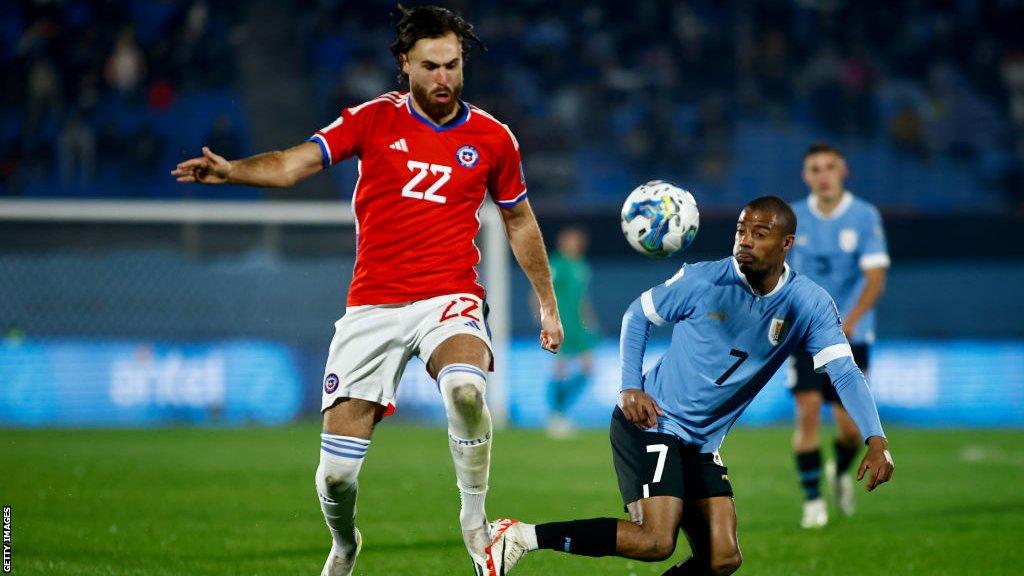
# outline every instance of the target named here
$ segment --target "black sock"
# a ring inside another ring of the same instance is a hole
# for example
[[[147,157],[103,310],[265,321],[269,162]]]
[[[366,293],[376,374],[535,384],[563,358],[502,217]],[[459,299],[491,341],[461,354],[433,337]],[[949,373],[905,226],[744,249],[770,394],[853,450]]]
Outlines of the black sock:
[[[618,519],[610,518],[589,519],[539,524],[535,527],[539,549],[547,549],[561,551],[573,554],[596,557],[614,555],[616,551],[616,536]]]
[[[664,572],[661,576],[706,576],[710,574],[710,568],[707,563],[695,557],[692,556],[682,563],[675,565]]]
[[[819,483],[821,475],[821,467],[822,467],[820,450],[796,453],[796,462],[800,483],[804,492],[805,500],[812,500],[820,497],[820,490]]]
[[[562,378],[563,379],[553,379],[549,384],[549,401],[553,412],[563,414],[565,409],[566,385],[566,379]]]
[[[859,445],[848,446],[843,444],[837,439],[834,444],[836,459],[836,470],[837,476],[843,474],[848,471],[859,450]]]

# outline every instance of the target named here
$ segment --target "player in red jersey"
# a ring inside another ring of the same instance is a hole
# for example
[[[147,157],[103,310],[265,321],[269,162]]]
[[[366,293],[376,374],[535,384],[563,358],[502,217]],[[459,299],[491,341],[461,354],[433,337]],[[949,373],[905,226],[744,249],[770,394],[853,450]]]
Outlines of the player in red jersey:
[[[484,509],[490,462],[491,418],[484,400],[485,376],[493,359],[485,319],[484,291],[474,269],[480,257],[473,240],[479,228],[478,212],[488,193],[499,206],[514,255],[532,284],[541,306],[540,345],[557,353],[563,338],[543,240],[528,200],[518,145],[510,130],[487,113],[462,101],[463,63],[469,40],[479,42],[470,24],[457,14],[439,7],[402,8],[392,49],[410,92],[392,92],[347,110],[303,145],[230,162],[204,147],[202,157],[184,161],[171,173],[181,182],[287,187],[353,155],[359,157],[360,173],[352,201],[357,227],[356,265],[345,314],[337,323],[324,375],[322,408],[324,422],[316,487],[334,541],[322,574],[332,576],[351,574],[362,538],[354,525],[357,477],[375,425],[393,408],[397,384],[410,357],[418,354],[438,383],[446,408],[450,446],[462,503],[460,518],[463,536],[477,574],[496,574],[487,552],[487,521]]]

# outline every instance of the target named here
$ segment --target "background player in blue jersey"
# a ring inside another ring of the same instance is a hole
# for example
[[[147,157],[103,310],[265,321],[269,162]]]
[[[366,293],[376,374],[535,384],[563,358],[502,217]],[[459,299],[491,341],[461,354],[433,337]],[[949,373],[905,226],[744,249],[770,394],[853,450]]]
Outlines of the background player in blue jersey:
[[[731,484],[718,450],[737,418],[794,350],[809,350],[816,370],[827,372],[869,447],[857,473],[860,480],[869,470],[868,491],[889,480],[893,471],[892,459],[866,379],[855,363],[834,302],[822,288],[790,268],[784,261],[795,239],[796,217],[785,201],[769,195],[750,202],[739,215],[732,258],[683,266],[670,280],[643,293],[625,313],[621,331],[621,396],[612,418],[610,436],[620,491],[631,520],[600,518],[533,525],[504,519],[492,524],[492,541],[487,554],[498,574],[504,574],[529,550],[549,549],[590,556],[616,555],[646,561],[660,561],[672,556],[680,527],[684,530],[693,554],[664,574],[731,574],[741,565]],[[642,360],[653,325],[674,324],[670,348],[646,374],[641,373]]]
[[[884,289],[889,259],[881,219],[876,208],[845,190],[844,181],[848,172],[842,153],[828,143],[811,144],[804,156],[803,178],[811,193],[807,199],[793,205],[799,223],[789,262],[796,270],[824,288],[834,298],[843,318],[843,330],[850,342],[856,363],[864,372],[868,371],[869,345],[874,340],[875,322],[873,309]],[[804,501],[801,527],[812,528],[824,526],[828,520],[827,506],[820,494],[822,463],[819,435],[822,407],[826,401],[831,405],[837,431],[834,443],[835,459],[826,467],[831,493],[840,511],[849,516],[854,510],[854,486],[850,469],[860,445],[857,427],[848,414],[827,375],[815,372],[809,354],[798,350],[793,356],[788,381],[796,403],[796,424],[793,440],[798,477],[804,493]]]

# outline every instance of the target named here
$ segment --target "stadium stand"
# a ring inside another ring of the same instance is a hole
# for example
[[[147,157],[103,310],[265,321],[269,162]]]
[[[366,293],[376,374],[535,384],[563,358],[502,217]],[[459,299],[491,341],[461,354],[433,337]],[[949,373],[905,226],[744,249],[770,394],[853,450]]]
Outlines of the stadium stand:
[[[1024,159],[1024,44],[1011,23],[1024,17],[1018,3],[686,2],[644,2],[623,19],[609,2],[565,2],[553,5],[521,0],[496,5],[454,2],[475,21],[488,49],[471,56],[466,97],[513,125],[522,142],[532,190],[555,206],[578,200],[612,205],[631,184],[657,175],[706,191],[703,206],[732,207],[753,188],[787,195],[800,189],[792,176],[800,145],[810,138],[827,137],[849,150],[855,170],[851,186],[883,208],[910,212],[987,211],[1020,206]],[[382,40],[390,36],[392,2],[369,2],[357,12],[341,2],[71,1],[59,5],[23,0],[0,7],[0,58],[5,86],[21,86],[0,96],[0,194],[18,196],[178,197],[211,194],[196,187],[177,187],[165,177],[166,168],[205,141],[229,156],[253,151],[249,126],[268,121],[265,107],[249,114],[240,93],[252,99],[260,85],[242,78],[240,59],[253,48],[251,30],[257,24],[295,31],[282,37],[299,45],[298,59],[288,71],[304,89],[282,90],[278,109],[302,111],[314,100],[315,125],[296,127],[287,136],[297,138],[333,118],[339,108],[396,87],[392,60]],[[330,196],[347,196],[354,173],[338,170]],[[217,189],[218,196],[253,197],[261,192]]]

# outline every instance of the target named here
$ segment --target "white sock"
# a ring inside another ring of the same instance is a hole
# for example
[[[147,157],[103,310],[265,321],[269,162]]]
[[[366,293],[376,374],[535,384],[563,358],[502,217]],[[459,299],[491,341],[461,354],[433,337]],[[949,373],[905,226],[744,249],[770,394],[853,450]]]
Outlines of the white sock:
[[[335,548],[342,554],[354,554],[356,546],[355,530],[356,501],[358,490],[358,474],[371,441],[354,437],[334,435],[323,433],[321,437],[320,463],[316,473],[316,485],[323,514],[331,533]]]
[[[449,443],[462,504],[460,515],[460,523],[464,532],[473,532],[465,536],[470,550],[481,554],[487,542],[485,502],[489,476],[491,427],[491,418],[485,402],[485,373],[478,368],[468,364],[450,364],[438,373],[438,385],[444,399],[448,421]]]
[[[460,520],[464,541],[470,553],[483,558],[489,541],[485,508],[490,452],[489,433],[486,438],[478,440],[476,444],[466,445],[465,441],[449,435],[449,443],[455,468],[461,503]]]
[[[472,446],[461,445],[459,439],[449,437],[449,443],[455,467],[457,482],[461,500],[460,523],[464,530],[475,529],[481,526],[486,526],[487,520],[485,511],[490,451],[490,445],[488,441]]]

